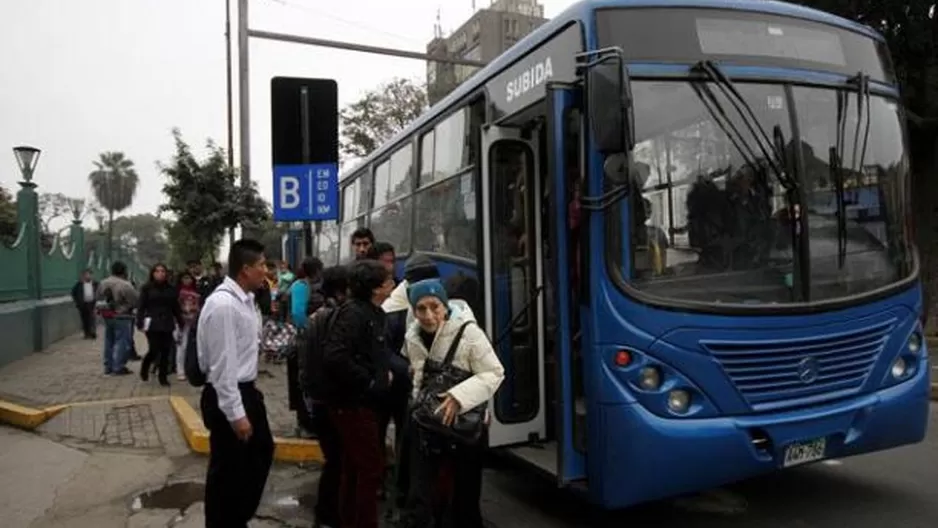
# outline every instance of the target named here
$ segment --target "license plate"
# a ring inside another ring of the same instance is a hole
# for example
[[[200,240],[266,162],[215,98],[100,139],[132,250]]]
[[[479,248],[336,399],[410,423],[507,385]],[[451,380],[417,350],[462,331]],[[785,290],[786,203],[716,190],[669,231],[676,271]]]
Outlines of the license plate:
[[[784,454],[783,467],[791,467],[800,465],[823,459],[825,457],[826,443],[826,438],[820,438],[818,439],[795,443],[786,447]]]

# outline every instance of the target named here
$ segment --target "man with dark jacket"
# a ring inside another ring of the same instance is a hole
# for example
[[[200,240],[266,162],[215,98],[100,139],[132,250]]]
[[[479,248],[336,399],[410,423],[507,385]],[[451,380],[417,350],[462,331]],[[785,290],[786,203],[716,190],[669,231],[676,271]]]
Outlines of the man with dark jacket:
[[[350,266],[350,299],[339,308],[323,346],[323,397],[340,436],[342,477],[340,495],[340,508],[341,526],[378,527],[378,513],[377,496],[383,474],[383,450],[377,436],[380,403],[393,379],[387,364],[385,314],[381,307],[394,287],[393,277],[380,263],[364,259]]]
[[[96,294],[98,286],[98,282],[94,280],[90,269],[85,269],[80,279],[73,287],[71,291],[71,296],[80,316],[83,331],[85,339],[96,339],[96,321],[95,314]]]

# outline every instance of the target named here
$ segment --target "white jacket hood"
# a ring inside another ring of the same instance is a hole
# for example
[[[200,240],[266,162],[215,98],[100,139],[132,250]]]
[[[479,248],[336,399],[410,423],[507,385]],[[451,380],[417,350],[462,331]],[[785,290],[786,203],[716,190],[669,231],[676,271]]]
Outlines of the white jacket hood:
[[[387,313],[392,313],[411,309],[407,294],[408,282],[405,280],[399,283],[391,293],[389,297],[382,303],[382,309]]]

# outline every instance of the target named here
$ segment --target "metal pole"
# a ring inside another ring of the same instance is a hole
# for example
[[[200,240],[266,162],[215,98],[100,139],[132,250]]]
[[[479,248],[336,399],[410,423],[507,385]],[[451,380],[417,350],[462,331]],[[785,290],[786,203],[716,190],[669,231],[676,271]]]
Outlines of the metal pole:
[[[301,126],[302,164],[309,164],[311,161],[311,150],[309,129],[311,120],[309,101],[309,90],[308,86],[301,86],[300,91]],[[303,222],[303,236],[305,256],[312,255],[312,231],[310,222]]]
[[[248,36],[263,39],[341,49],[360,52],[438,62],[480,67],[487,66],[485,62],[455,57],[439,56],[405,50],[364,45],[338,41],[305,37],[278,33],[258,30],[247,30]]]
[[[239,13],[238,18],[239,77],[239,117],[240,159],[241,182],[242,186],[248,186],[250,182],[250,112],[249,75],[248,14],[248,0],[238,0]]]
[[[234,168],[234,155],[233,148],[234,144],[233,131],[233,90],[232,67],[231,34],[230,0],[225,0],[225,33],[226,55],[226,80],[227,102],[227,148],[228,164],[229,168]],[[232,227],[229,231],[229,241],[231,245],[235,242],[235,231]]]

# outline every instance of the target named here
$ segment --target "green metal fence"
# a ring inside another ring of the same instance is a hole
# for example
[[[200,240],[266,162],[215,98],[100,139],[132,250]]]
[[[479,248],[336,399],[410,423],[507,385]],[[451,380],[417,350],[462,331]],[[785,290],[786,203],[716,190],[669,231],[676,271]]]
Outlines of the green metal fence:
[[[109,275],[111,262],[120,260],[128,266],[129,278],[140,283],[146,279],[148,271],[140,263],[133,253],[117,245],[113,248],[111,258],[94,250],[85,248],[84,231],[81,220],[73,220],[67,240],[63,237],[57,236],[50,249],[44,249],[41,244],[40,224],[38,214],[38,197],[35,184],[31,182],[20,182],[21,189],[17,194],[17,218],[19,229],[17,238],[10,244],[0,242],[0,302],[6,302],[50,298],[69,295],[71,289],[83,271],[90,268],[98,281]]]

